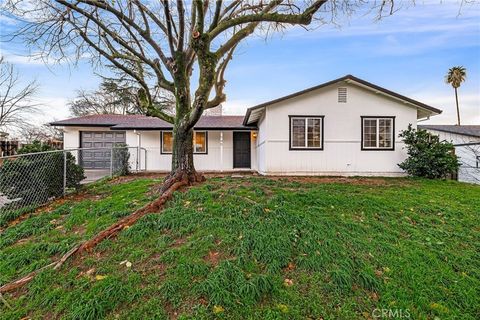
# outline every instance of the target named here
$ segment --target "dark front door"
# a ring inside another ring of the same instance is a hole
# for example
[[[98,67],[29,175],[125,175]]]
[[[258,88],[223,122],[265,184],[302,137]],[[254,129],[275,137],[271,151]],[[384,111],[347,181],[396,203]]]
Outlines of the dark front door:
[[[251,147],[250,132],[233,132],[233,168],[251,168]]]

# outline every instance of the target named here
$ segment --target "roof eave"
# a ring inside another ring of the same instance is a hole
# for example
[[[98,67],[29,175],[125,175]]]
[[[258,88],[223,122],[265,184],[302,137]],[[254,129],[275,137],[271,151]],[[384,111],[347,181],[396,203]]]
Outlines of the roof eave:
[[[111,127],[117,125],[115,124],[87,124],[81,123],[83,124],[75,123],[65,123],[53,122],[48,124],[51,126],[55,126],[70,127]]]
[[[348,75],[326,82],[322,84],[299,91],[258,105],[248,108],[245,116],[243,124],[248,126],[248,120],[252,111],[261,108],[286,100],[305,94],[318,89],[323,88],[342,81],[351,82],[356,82],[357,86],[359,84],[371,90],[376,90],[385,94],[407,102],[413,105],[418,108],[428,111],[432,115],[437,115],[442,113],[442,110],[438,109],[415,100],[399,94],[374,84],[358,78],[352,75]]]

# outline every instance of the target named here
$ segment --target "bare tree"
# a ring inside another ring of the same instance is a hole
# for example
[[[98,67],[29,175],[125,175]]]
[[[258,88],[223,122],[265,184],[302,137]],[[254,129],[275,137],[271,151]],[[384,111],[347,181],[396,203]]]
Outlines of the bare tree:
[[[12,64],[6,62],[3,57],[0,57],[0,131],[4,131],[23,128],[27,125],[27,115],[38,112],[38,104],[33,101],[33,97],[36,93],[38,89],[38,85],[35,81],[31,81],[26,84],[22,84],[21,80],[18,73]]]
[[[104,81],[100,85],[99,89],[92,91],[82,90],[78,90],[75,98],[71,100],[68,104],[71,113],[75,116],[82,116],[96,114],[133,114],[137,112],[138,108],[136,91],[132,91],[127,88],[120,88],[113,82],[108,82]]]
[[[24,127],[20,131],[19,135],[23,143],[31,144],[35,141],[45,142],[52,141],[63,141],[63,132],[57,127],[51,126],[47,124],[43,124],[45,125],[37,126],[33,125]]]
[[[190,2],[161,0],[153,1],[127,0],[110,1],[94,0],[38,0],[34,2],[27,0],[6,0],[4,8],[23,21],[24,27],[13,36],[23,38],[30,46],[36,46],[48,59],[78,59],[86,56],[97,66],[108,63],[139,85],[138,96],[142,112],[162,119],[172,123],[174,140],[171,173],[164,185],[165,190],[179,180],[197,181],[204,178],[196,172],[193,161],[193,128],[205,109],[214,108],[227,99],[224,92],[226,69],[240,43],[255,33],[264,36],[295,25],[308,26],[314,21],[320,24],[332,21],[339,14],[349,14],[359,7],[375,11],[377,19],[394,12],[394,0],[365,1],[337,0],[312,0],[296,1],[292,0],[254,1],[241,0],[223,1],[194,0]],[[152,93],[159,88],[170,92],[175,98],[175,111],[173,116],[155,105]]]

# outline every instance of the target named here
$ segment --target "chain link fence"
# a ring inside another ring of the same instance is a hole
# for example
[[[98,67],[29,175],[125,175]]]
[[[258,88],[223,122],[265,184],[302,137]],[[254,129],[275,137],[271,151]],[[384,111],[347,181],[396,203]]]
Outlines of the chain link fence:
[[[4,157],[0,157],[0,226],[23,213],[28,212],[49,201],[79,188],[81,184],[97,180],[108,176],[125,175],[132,171],[136,172],[145,170],[146,160],[146,150],[142,148],[122,146],[117,146],[112,148],[84,148],[68,150],[60,150],[23,154]]]

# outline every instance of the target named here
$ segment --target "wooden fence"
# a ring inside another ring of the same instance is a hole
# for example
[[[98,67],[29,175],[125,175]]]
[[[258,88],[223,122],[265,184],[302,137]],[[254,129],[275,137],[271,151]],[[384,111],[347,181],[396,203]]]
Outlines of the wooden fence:
[[[20,146],[19,142],[17,141],[0,141],[0,157],[4,156],[8,156],[15,155]]]

